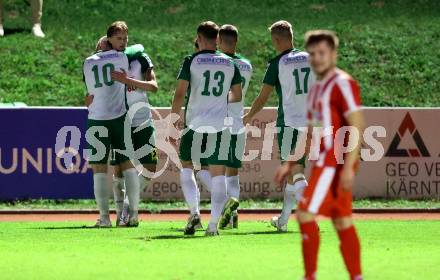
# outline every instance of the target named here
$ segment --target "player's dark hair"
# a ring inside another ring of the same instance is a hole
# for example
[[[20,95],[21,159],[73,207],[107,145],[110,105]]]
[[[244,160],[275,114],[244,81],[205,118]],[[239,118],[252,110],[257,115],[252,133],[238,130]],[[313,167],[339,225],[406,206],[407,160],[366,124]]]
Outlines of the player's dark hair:
[[[212,40],[217,39],[219,28],[217,24],[211,21],[207,21],[200,23],[197,29],[197,34],[198,34],[204,37],[204,38]]]
[[[323,41],[327,43],[332,49],[337,49],[339,45],[339,39],[336,34],[335,32],[327,30],[312,30],[314,31],[310,31],[305,34],[305,44],[306,48],[312,45],[319,43]]]
[[[231,39],[231,41],[237,41],[238,39],[238,30],[234,25],[226,24],[220,27],[219,33],[219,37],[223,38],[221,39],[227,39],[225,40]]]
[[[127,24],[123,21],[117,21],[115,22],[114,22],[108,27],[107,32],[107,38],[109,38],[116,34],[117,33],[121,31],[128,33],[128,28]]]

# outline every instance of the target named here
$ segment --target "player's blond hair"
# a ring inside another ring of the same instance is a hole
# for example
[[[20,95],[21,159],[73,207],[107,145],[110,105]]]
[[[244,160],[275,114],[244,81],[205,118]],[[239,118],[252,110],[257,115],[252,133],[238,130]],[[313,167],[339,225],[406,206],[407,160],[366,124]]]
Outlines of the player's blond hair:
[[[123,31],[121,32],[126,32],[128,35],[128,28],[127,24],[123,21],[117,21],[115,22],[114,22],[108,27],[107,32],[107,37],[109,38],[116,34],[117,33]]]
[[[310,46],[311,45],[319,43],[323,41],[327,42],[327,43],[332,49],[337,50],[339,46],[339,39],[336,34],[335,32],[328,30],[311,30],[313,31],[308,31],[305,35],[305,44],[306,48]]]
[[[293,30],[292,26],[288,21],[284,20],[280,20],[272,24],[268,29],[271,33],[271,34],[280,37],[278,38],[283,38],[287,40],[293,40]]]
[[[98,41],[95,47],[95,52],[102,51],[106,50],[111,49],[111,45],[110,47],[107,36],[102,36]]]

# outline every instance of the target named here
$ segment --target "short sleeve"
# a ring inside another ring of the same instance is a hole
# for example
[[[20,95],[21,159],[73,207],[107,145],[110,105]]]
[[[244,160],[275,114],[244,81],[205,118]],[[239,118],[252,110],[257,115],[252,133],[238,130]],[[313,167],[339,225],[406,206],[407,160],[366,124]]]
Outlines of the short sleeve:
[[[360,110],[361,106],[361,98],[360,89],[356,81],[349,79],[342,79],[337,82],[340,92],[340,102],[337,102],[340,104],[343,115],[346,116],[351,113]]]
[[[278,66],[276,62],[274,61],[270,61],[272,62],[269,62],[264,76],[263,83],[266,84],[273,86],[274,86],[277,84],[278,78]]]
[[[141,65],[141,72],[144,73],[149,69],[153,68],[153,64],[150,58],[146,53],[141,53],[137,58],[137,59]]]
[[[177,79],[179,80],[183,80],[190,81],[190,69],[191,61],[192,61],[190,56],[189,56],[185,58],[179,71],[179,73]]]
[[[139,44],[135,44],[135,45],[130,46],[125,49],[124,52],[126,54],[129,61],[130,62],[136,59],[141,56],[141,55],[144,51],[144,49],[143,45]]]
[[[242,78],[238,67],[234,62],[233,66],[234,64],[234,74],[231,84],[232,87],[232,85],[241,84],[242,80]]]

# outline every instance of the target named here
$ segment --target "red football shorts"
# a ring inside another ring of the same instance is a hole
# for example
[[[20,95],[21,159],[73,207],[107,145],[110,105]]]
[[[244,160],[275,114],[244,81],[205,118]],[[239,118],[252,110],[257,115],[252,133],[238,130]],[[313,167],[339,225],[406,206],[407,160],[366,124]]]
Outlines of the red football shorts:
[[[339,180],[342,166],[334,167],[331,166],[317,167],[316,166],[312,168],[308,186],[305,188],[303,196],[298,206],[300,210],[333,218],[340,217],[351,216],[352,212],[352,192],[343,190],[339,185]]]

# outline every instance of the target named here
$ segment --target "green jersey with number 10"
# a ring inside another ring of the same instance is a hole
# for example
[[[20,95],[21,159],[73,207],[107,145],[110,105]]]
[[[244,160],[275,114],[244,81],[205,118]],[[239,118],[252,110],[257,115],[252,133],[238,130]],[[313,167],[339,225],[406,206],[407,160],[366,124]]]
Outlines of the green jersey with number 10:
[[[309,53],[294,49],[290,49],[283,52],[276,57],[270,60],[264,78],[263,83],[275,87],[278,97],[279,102],[278,107],[277,126],[282,127],[287,126],[296,128],[307,127],[306,110],[307,93],[314,82],[315,78],[309,63]]]
[[[178,80],[185,80],[190,82],[190,89],[186,95],[185,116],[185,125],[191,129],[200,132],[217,132],[222,131],[225,127],[225,120],[227,117],[228,94],[232,86],[242,82],[240,72],[237,66],[231,58],[222,53],[215,51],[203,50],[185,58],[181,69],[178,76]]]
[[[84,63],[83,68],[84,77],[87,89],[89,94],[94,96],[93,102],[91,104],[88,109],[89,111],[88,118],[95,120],[109,120],[118,118],[125,114],[127,110],[126,108],[125,85],[121,83],[112,80],[110,75],[111,71],[123,71],[127,72],[129,67],[127,56],[122,52],[118,52],[114,50],[97,53],[87,58]]]

